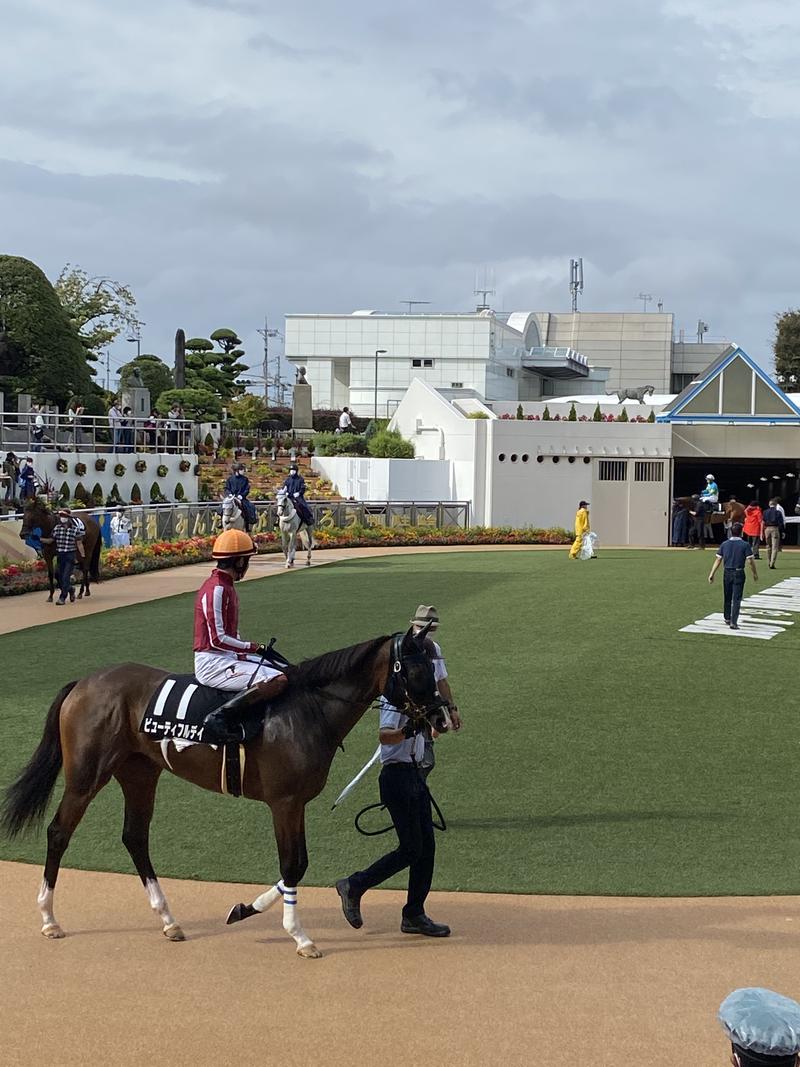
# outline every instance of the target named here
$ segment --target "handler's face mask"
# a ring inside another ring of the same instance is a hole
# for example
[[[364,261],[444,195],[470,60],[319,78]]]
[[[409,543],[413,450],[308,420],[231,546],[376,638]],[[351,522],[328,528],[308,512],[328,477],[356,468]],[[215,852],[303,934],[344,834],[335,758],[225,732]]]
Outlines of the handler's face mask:
[[[63,525],[67,525],[69,521],[68,517],[66,516],[60,516],[59,518],[59,522]]]

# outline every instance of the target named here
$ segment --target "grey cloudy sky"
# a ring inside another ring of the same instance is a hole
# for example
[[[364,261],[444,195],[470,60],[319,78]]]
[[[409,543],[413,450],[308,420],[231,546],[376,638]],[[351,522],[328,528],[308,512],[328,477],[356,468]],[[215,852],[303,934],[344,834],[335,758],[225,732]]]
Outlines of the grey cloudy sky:
[[[692,336],[698,316],[766,363],[775,312],[796,304],[799,93],[796,53],[800,8],[770,0],[603,0],[368,0],[302,0],[294,6],[263,0],[142,0],[127,6],[101,0],[6,0],[0,142],[1,250],[33,258],[52,279],[67,260],[132,285],[145,323],[143,349],[169,356],[176,325],[198,335],[224,324],[239,329],[255,357],[265,311],[277,326],[288,311],[399,310],[402,298],[430,299],[433,310],[470,309],[476,268],[488,263],[496,274],[498,308],[549,310],[568,308],[567,275],[570,256],[585,257],[585,310],[637,310],[639,290],[660,298]],[[118,363],[132,351],[120,340],[113,351]]]

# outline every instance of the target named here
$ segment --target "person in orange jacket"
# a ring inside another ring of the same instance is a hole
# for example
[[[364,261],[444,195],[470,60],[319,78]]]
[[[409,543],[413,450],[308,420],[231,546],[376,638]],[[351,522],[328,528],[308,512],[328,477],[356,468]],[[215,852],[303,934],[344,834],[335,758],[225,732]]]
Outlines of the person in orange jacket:
[[[753,550],[753,555],[755,559],[759,560],[759,546],[764,534],[763,512],[757,501],[751,501],[751,503],[745,508],[743,530],[745,538],[750,544]]]

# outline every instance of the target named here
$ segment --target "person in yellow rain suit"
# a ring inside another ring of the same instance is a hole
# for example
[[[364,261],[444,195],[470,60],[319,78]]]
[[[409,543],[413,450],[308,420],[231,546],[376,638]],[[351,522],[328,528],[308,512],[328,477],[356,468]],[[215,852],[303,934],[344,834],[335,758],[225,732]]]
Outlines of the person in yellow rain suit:
[[[579,504],[575,519],[575,539],[571,547],[569,555],[569,559],[578,559],[584,535],[590,532],[589,502],[581,500]]]

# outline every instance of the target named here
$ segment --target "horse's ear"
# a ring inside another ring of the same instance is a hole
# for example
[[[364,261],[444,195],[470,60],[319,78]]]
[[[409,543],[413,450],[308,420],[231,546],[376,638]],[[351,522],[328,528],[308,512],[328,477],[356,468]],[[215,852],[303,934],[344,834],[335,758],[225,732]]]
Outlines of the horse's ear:
[[[433,621],[431,620],[413,637],[418,643],[423,644],[433,625]]]

